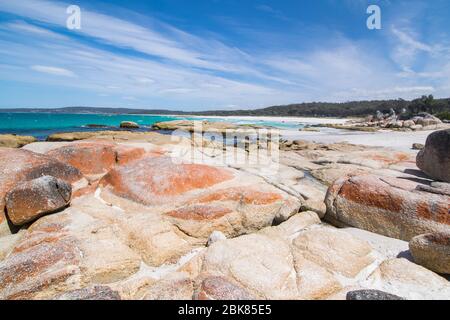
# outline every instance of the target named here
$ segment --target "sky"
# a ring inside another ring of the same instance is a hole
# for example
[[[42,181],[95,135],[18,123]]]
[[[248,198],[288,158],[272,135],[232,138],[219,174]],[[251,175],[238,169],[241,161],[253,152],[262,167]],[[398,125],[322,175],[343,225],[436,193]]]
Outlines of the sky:
[[[87,1],[15,0],[0,0],[0,108],[84,106],[182,110],[187,111],[221,109],[250,109],[283,104],[317,101],[335,102],[396,98],[411,99],[426,94],[442,97],[450,97],[450,0],[421,1],[415,0],[165,0],[91,0]],[[368,5],[377,4],[381,10],[381,30],[369,30],[366,26]],[[67,29],[67,8],[76,4],[81,10],[81,29]]]

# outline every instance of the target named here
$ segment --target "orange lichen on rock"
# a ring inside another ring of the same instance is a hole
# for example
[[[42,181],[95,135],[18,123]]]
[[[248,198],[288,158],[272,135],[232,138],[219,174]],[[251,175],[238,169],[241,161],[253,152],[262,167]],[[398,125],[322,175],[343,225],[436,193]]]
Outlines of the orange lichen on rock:
[[[99,174],[104,173],[111,169],[116,164],[116,155],[113,149],[114,145],[109,143],[101,142],[83,142],[81,143],[75,143],[56,149],[49,151],[48,155],[73,166],[80,170],[84,174]]]
[[[388,192],[388,190],[381,188],[373,187],[368,181],[364,180],[362,181],[354,179],[349,179],[346,184],[345,182],[340,189],[339,195],[350,201],[365,205],[395,212],[401,211],[402,207],[403,200],[401,197],[397,197],[394,193]],[[367,179],[370,179],[369,175]]]
[[[171,211],[165,214],[174,218],[186,220],[194,220],[198,221],[207,220],[212,220],[220,218],[233,211],[229,209],[220,207],[208,206],[190,206]]]
[[[450,197],[421,191],[414,188],[415,182],[389,177],[383,177],[371,175],[364,175],[339,179],[330,188],[326,196],[327,214],[326,218],[347,225],[407,241],[416,236],[425,233],[446,231],[450,223]]]
[[[227,170],[206,165],[194,164],[177,164],[173,162],[171,158],[163,157],[145,157],[136,161],[129,165],[117,167],[110,171],[100,182],[100,186],[111,186],[114,193],[119,196],[148,205],[159,204],[167,202],[169,198],[178,196],[193,190],[204,189],[231,179],[233,178],[233,174]]]
[[[238,201],[242,202],[246,204],[263,205],[270,204],[282,199],[282,197],[279,193],[263,192],[257,191],[250,188],[234,187],[236,188],[229,188],[212,193],[202,197],[194,201],[201,203],[207,203],[215,201]]]
[[[450,225],[450,201],[445,201],[447,202],[441,201],[440,203],[424,201],[417,204],[416,211],[418,216],[426,219],[435,221],[443,224]]]

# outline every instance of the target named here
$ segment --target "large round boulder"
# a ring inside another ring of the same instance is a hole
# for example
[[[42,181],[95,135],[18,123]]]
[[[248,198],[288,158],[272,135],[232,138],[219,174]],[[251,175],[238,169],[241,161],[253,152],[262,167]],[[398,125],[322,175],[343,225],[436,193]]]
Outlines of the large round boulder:
[[[39,178],[21,183],[9,192],[6,196],[6,204],[7,214],[12,223],[19,226],[34,220],[46,214],[52,213],[64,208],[69,204],[71,196],[72,189],[71,185],[64,181],[51,176],[44,176]]]
[[[443,232],[450,227],[450,197],[440,194],[436,194],[417,190],[418,184],[410,180],[372,175],[360,175],[362,176],[344,177],[337,180],[329,187],[325,201],[327,209],[326,219],[333,224],[350,226],[409,242],[413,237],[421,234],[433,232]]]
[[[73,167],[48,156],[21,149],[0,148],[0,224],[4,219],[4,214],[5,198],[6,194],[21,182],[32,180],[47,175],[52,176],[73,184],[83,179],[83,176],[80,171]]]
[[[426,142],[425,148],[418,153],[417,157],[417,166],[429,176],[435,179],[447,182],[450,182],[450,129],[437,131],[429,135]]]

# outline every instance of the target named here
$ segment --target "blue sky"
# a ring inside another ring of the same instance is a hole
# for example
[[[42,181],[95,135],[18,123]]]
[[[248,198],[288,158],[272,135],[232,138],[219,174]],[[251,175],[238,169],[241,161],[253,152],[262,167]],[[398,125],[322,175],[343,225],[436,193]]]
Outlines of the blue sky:
[[[280,104],[314,101],[339,101],[394,98],[412,98],[425,94],[433,94],[437,97],[450,97],[450,0],[420,1],[384,0],[276,0],[158,0],[98,1],[0,0],[0,107],[58,107],[80,105],[107,107],[161,108],[185,110],[254,108]],[[380,5],[382,15],[382,30],[368,30],[366,26],[366,9],[371,4]],[[66,8],[73,3],[81,8],[81,30],[66,29]]]

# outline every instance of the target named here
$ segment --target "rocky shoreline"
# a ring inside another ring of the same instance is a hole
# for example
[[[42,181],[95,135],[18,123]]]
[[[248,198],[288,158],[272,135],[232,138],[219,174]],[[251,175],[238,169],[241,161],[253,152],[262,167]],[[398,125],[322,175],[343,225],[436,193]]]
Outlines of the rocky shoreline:
[[[58,134],[44,142],[34,142],[20,148],[0,148],[0,263],[0,299],[320,299],[450,299],[450,283],[447,279],[450,251],[450,148],[449,129],[432,133],[422,151],[401,152],[386,148],[340,143],[317,143],[301,140],[281,142],[276,174],[270,171],[268,164],[217,164],[217,149],[229,155],[246,157],[250,150],[206,141],[193,141],[187,137],[172,138],[155,132],[108,131]],[[189,128],[187,122],[168,129]],[[220,124],[214,132],[232,128]],[[200,158],[184,152],[188,146]]]

